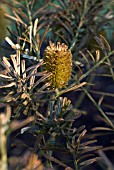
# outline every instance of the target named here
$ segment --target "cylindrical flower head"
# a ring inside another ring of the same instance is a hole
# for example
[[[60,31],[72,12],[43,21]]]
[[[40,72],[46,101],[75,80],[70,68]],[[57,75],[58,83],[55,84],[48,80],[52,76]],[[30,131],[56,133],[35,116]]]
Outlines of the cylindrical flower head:
[[[62,43],[61,45],[59,41],[56,46],[54,43],[50,42],[50,45],[45,49],[44,56],[44,63],[45,61],[44,69],[48,72],[52,73],[50,77],[49,78],[50,83],[51,83],[52,88],[62,88],[66,86],[67,85],[70,78],[72,66],[72,54],[71,52],[66,45]]]

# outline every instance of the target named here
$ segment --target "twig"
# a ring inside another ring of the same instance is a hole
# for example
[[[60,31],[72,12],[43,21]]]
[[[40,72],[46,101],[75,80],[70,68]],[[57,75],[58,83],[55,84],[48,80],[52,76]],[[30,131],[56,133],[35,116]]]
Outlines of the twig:
[[[7,135],[6,131],[7,131],[9,127],[8,125],[9,119],[10,121],[11,110],[10,106],[7,106],[6,109],[6,115],[5,113],[1,113],[0,116],[0,170],[8,170],[7,159]]]
[[[103,117],[104,117],[110,127],[111,126],[114,130],[114,125],[111,121],[106,115],[105,113],[101,108],[90,94],[91,93],[87,93],[89,92],[83,87],[81,87],[84,92],[85,92],[88,97],[96,107]]]

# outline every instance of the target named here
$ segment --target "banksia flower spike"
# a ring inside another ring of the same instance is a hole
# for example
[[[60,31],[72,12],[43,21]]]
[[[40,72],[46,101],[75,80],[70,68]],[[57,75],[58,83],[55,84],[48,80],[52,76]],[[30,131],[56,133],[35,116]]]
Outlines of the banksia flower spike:
[[[52,88],[62,88],[66,86],[67,85],[70,78],[72,66],[72,54],[70,50],[69,50],[67,45],[63,44],[65,43],[60,44],[60,42],[57,42],[57,45],[53,44],[55,43],[50,42],[50,45],[45,49],[44,56],[44,63],[45,61],[44,69],[48,72],[52,73],[50,77],[49,76],[49,80],[51,84]]]

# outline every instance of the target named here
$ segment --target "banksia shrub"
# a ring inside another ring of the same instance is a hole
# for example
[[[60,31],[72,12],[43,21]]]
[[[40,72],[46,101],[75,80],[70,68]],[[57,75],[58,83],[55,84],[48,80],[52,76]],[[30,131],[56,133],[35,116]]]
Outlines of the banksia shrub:
[[[114,141],[112,137],[114,132],[114,126],[112,98],[114,97],[113,91],[114,77],[114,52],[105,38],[102,30],[107,32],[108,26],[114,17],[113,11],[107,8],[108,4],[112,5],[111,0],[80,0],[46,0],[42,1],[32,0],[0,0],[0,4],[8,6],[11,15],[5,14],[6,17],[10,19],[10,24],[8,30],[10,38],[6,37],[0,47],[1,57],[0,86],[0,170],[47,170],[51,169],[56,170],[82,170],[92,169],[96,170],[101,169],[113,169],[113,157],[108,158],[108,154],[104,152],[108,150],[113,150],[112,142]],[[3,12],[0,5],[0,24],[2,24],[1,36],[5,30],[3,26],[9,26],[1,19]],[[110,135],[106,141],[102,143],[106,135]],[[49,42],[45,50],[45,46],[49,39],[55,42]],[[91,164],[97,161],[100,161],[95,166]],[[59,43],[63,41],[65,43]]]
[[[63,42],[61,45],[59,41],[56,46],[54,43],[50,42],[50,45],[45,49],[44,56],[44,60],[45,64],[44,69],[48,72],[52,73],[50,77],[49,76],[49,80],[51,84],[52,88],[62,88],[66,86],[67,85],[70,78],[72,65],[72,54],[70,50],[69,51],[67,44],[66,46]]]

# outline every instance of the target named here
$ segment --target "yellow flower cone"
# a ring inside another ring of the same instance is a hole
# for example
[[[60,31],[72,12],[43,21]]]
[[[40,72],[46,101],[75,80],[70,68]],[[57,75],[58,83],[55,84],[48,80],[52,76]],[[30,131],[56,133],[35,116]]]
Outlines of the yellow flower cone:
[[[56,46],[54,43],[50,42],[50,45],[45,49],[44,56],[44,63],[45,61],[44,69],[48,72],[52,73],[52,74],[49,79],[49,80],[51,84],[52,88],[62,88],[66,86],[67,85],[71,75],[72,65],[72,54],[71,52],[66,45],[62,43],[61,45],[59,41]]]

